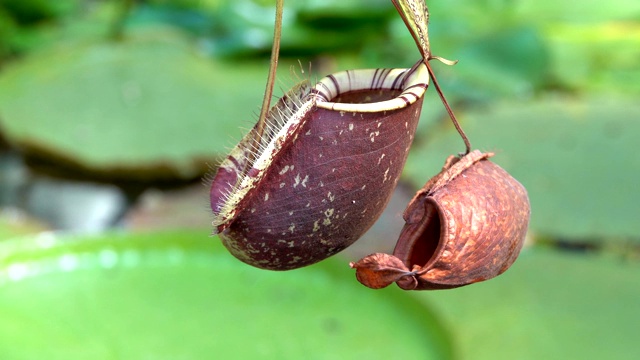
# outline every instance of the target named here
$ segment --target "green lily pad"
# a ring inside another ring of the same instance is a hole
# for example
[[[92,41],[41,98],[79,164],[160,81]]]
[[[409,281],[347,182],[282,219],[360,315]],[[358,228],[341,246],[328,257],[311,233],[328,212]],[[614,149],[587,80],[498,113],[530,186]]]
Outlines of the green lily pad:
[[[171,31],[148,30],[130,36],[122,42],[106,42],[64,46],[38,53],[6,69],[0,78],[0,126],[9,140],[30,154],[61,160],[74,167],[102,175],[144,178],[193,178],[201,175],[217,156],[223,155],[240,135],[239,126],[248,124],[260,106],[268,64],[252,63],[230,64],[212,61],[198,56],[185,40]]]
[[[439,313],[452,328],[457,358],[478,360],[487,359],[495,360],[508,359],[609,359],[630,360],[639,358],[640,352],[637,343],[637,328],[640,321],[640,263],[591,255],[564,254],[542,249],[525,249],[512,268],[498,278],[482,283],[454,290],[417,294],[421,299]]]
[[[597,98],[581,101],[561,98],[519,103],[501,103],[489,108],[468,113],[459,113],[463,126],[475,148],[497,152],[493,161],[505,168],[528,189],[532,210],[530,229],[536,233],[571,240],[589,241],[622,238],[639,240],[640,228],[640,193],[638,189],[638,177],[640,173],[640,158],[637,154],[636,134],[640,133],[640,107],[637,102]],[[462,141],[448,121],[446,126],[432,127],[430,132],[421,135],[427,138],[420,144],[416,143],[408,159],[404,175],[416,187],[420,187],[441,168],[447,156],[464,150]]]
[[[270,272],[253,268],[238,261],[225,251],[217,238],[208,237],[206,231],[193,231],[127,235],[112,234],[100,237],[61,237],[42,236],[28,240],[0,243],[0,352],[3,358],[38,359],[158,359],[249,358],[272,359],[389,359],[393,358],[448,359],[451,354],[447,337],[431,312],[409,296],[395,288],[375,292],[360,286],[346,263],[331,261],[291,272]]]

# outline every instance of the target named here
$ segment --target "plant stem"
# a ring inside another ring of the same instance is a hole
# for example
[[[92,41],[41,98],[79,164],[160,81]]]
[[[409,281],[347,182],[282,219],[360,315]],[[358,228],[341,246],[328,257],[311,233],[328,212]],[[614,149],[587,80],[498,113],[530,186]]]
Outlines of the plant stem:
[[[276,0],[276,9],[273,41],[270,61],[270,65],[265,92],[259,117],[255,129],[256,132],[253,136],[251,147],[254,151],[250,151],[247,155],[243,171],[245,174],[253,164],[256,159],[258,149],[261,148],[260,144],[263,138],[263,134],[267,123],[266,119],[270,109],[270,105],[274,87],[279,55],[282,24],[282,17],[284,5],[284,0]]]
[[[428,36],[428,30],[429,12],[426,4],[424,0],[391,0],[412,36],[422,56],[430,76],[443,103],[456,129],[464,141],[466,148],[465,156],[471,151],[471,145],[468,138],[462,129],[447,101],[438,83],[434,73],[429,63],[430,60],[437,59],[451,66],[456,63],[438,57],[432,56]]]
[[[447,112],[457,131],[462,138],[464,142],[466,149],[464,155],[469,154],[471,150],[471,145],[469,140],[459,123],[456,117],[448,103],[438,83],[434,73],[430,65],[429,61],[425,61],[425,64],[435,87]]]
[[[260,139],[264,130],[267,115],[269,111],[271,99],[273,95],[273,91],[279,55],[282,24],[282,17],[284,4],[284,0],[276,0],[276,10],[274,32],[273,42],[270,61],[270,65],[267,82],[256,130],[257,130],[256,140]]]

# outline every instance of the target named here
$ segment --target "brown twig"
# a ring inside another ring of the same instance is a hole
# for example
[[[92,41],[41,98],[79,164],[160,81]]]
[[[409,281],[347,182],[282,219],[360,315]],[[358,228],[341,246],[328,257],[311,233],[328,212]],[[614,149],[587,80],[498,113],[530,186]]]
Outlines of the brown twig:
[[[434,73],[429,63],[430,60],[435,59],[452,66],[457,61],[451,61],[432,55],[428,37],[428,32],[429,12],[426,3],[422,0],[391,0],[413,38],[422,56],[431,78],[453,124],[465,143],[466,149],[465,155],[471,151],[471,145],[468,138],[462,129],[459,123],[447,101],[438,83]]]
[[[270,61],[270,65],[267,82],[266,89],[264,94],[263,101],[258,121],[257,132],[258,138],[261,136],[265,125],[265,120],[269,111],[271,99],[272,98],[275,81],[276,72],[278,64],[279,55],[282,24],[282,17],[284,4],[284,0],[276,0],[276,10],[274,32],[273,42]]]
[[[256,132],[253,138],[253,146],[251,147],[254,151],[249,152],[245,164],[245,171],[246,167],[250,167],[256,159],[256,152],[260,147],[260,142],[262,141],[264,130],[267,125],[266,119],[269,113],[275,80],[279,57],[282,22],[282,17],[284,5],[284,0],[276,0],[276,9],[273,41],[271,53],[270,64],[266,87],[258,120],[255,130]]]
[[[458,121],[456,117],[448,103],[440,87],[433,71],[429,63],[429,61],[425,61],[425,64],[435,87],[448,114],[457,131],[462,138],[464,142],[466,149],[464,155],[471,153],[471,145],[469,140]]]

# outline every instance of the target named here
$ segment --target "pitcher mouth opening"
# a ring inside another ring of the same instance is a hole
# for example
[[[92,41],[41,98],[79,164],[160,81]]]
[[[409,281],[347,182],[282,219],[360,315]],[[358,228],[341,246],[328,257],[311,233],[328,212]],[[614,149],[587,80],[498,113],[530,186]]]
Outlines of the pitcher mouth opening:
[[[414,103],[423,96],[429,83],[429,75],[425,64],[421,62],[412,68],[396,69],[362,69],[343,71],[326,76],[317,83],[313,89],[317,107],[329,110],[351,112],[378,112],[395,110],[404,108]]]

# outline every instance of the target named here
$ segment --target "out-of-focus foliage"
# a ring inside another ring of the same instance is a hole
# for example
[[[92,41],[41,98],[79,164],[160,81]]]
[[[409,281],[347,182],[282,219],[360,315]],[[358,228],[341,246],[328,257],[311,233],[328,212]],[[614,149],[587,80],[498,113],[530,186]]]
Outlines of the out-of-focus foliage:
[[[557,24],[550,26],[545,30],[555,58],[553,65],[553,72],[558,82],[575,90],[640,94],[640,24],[636,21],[626,20],[622,21],[613,21],[597,24],[581,24],[577,25]]]
[[[429,1],[432,18],[430,30],[432,49],[435,54],[460,61],[455,67],[441,70],[444,78],[451,78],[455,93],[468,98],[489,100],[497,97],[526,97],[542,91],[560,89],[576,92],[597,91],[617,91],[639,93],[637,80],[640,75],[640,26],[637,19],[640,15],[640,2],[629,0],[615,0],[605,3],[593,1],[582,2],[578,5],[570,2],[552,1],[521,2],[505,0],[501,1],[474,1],[458,0],[454,1]],[[396,41],[406,50],[392,54],[410,54],[414,46],[411,39],[406,33],[400,20],[396,19],[393,27]]]
[[[77,0],[62,0],[58,1],[36,0],[2,0],[1,5],[4,11],[11,14],[19,24],[32,24],[57,18],[68,14],[78,5],[79,1]]]
[[[350,50],[355,46],[361,47],[366,39],[378,39],[382,35],[380,31],[381,24],[387,24],[394,14],[394,7],[389,7],[387,0],[363,1],[340,1],[332,0],[330,1],[304,1],[287,3],[283,23],[281,51],[285,55],[289,54],[294,56]],[[274,1],[240,0],[226,3],[217,10],[214,18],[216,25],[211,41],[212,53],[236,56],[249,53],[267,53],[271,48],[273,28]],[[264,15],[271,14],[270,18]]]
[[[44,44],[55,30],[56,24],[62,21],[62,19],[71,14],[79,5],[80,0],[62,0],[58,1],[36,0],[1,0],[0,5],[0,66],[4,58],[25,52],[33,48]]]

